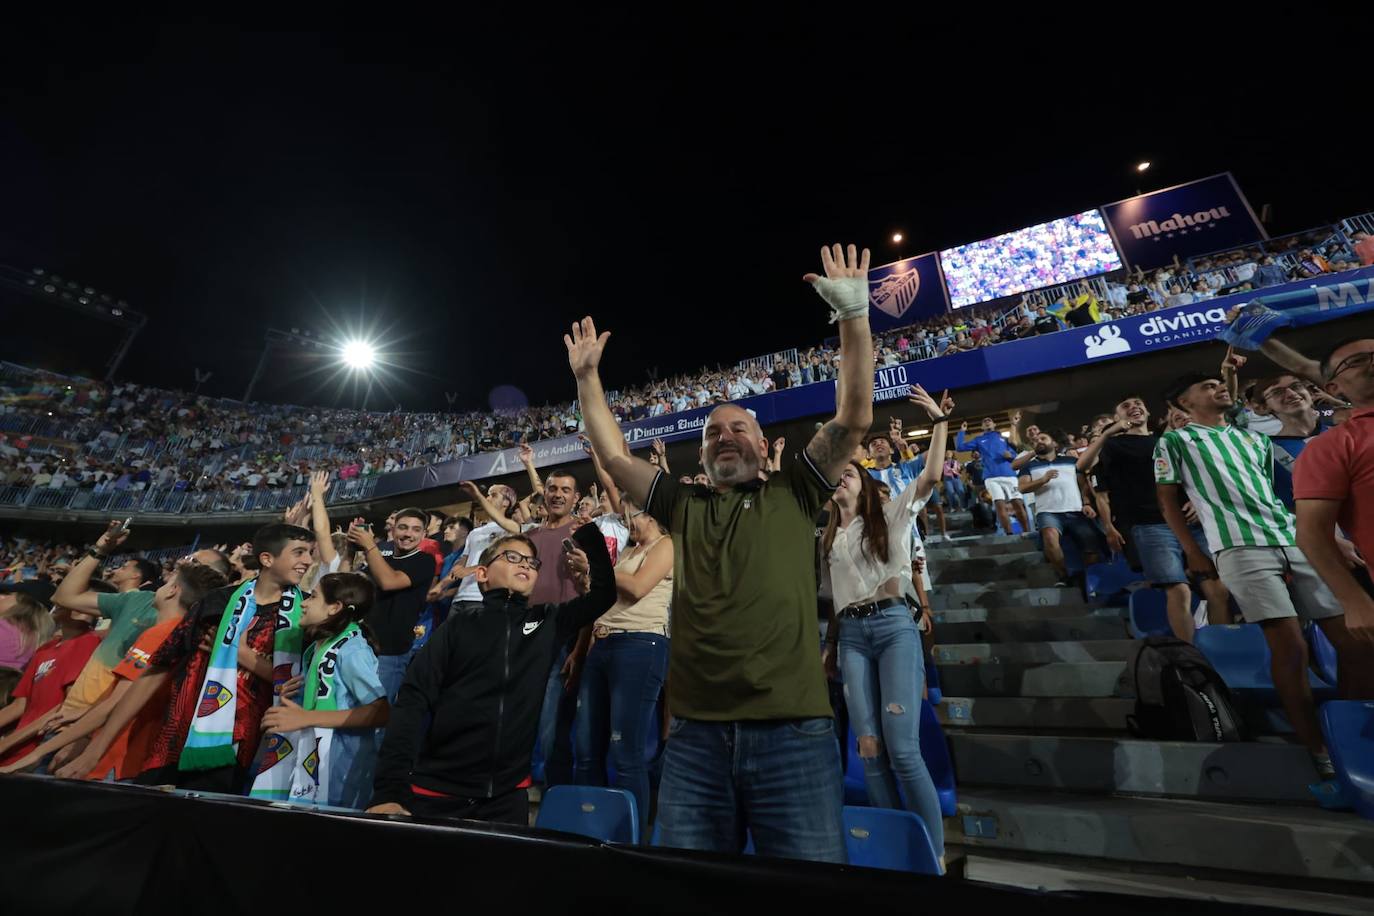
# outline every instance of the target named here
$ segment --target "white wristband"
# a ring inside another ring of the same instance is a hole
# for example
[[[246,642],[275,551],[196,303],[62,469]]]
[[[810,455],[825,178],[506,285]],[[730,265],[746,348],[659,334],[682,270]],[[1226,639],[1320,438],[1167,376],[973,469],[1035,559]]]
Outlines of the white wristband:
[[[868,284],[864,278],[854,277],[834,279],[821,277],[813,283],[814,290],[832,307],[830,323],[866,316],[868,312]]]

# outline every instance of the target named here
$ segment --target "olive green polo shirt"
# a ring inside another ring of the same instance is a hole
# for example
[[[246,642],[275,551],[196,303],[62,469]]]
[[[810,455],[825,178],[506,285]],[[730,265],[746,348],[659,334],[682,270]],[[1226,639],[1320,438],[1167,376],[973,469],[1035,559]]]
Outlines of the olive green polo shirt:
[[[832,716],[820,658],[817,619],[817,585],[814,566],[816,516],[834,490],[804,451],[798,460],[766,481],[742,485],[722,493],[704,486],[684,485],[660,471],[650,489],[646,510],[672,532],[675,556],[668,697],[672,714],[682,718],[716,721],[789,719]]]

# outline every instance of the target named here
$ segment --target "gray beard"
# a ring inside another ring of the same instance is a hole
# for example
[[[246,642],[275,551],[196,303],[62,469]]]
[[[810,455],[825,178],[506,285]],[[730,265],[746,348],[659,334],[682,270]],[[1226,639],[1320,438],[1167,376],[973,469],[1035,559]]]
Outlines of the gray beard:
[[[709,461],[705,463],[705,470],[714,485],[734,486],[743,483],[752,481],[758,478],[760,466],[756,460],[751,460],[749,455],[742,455],[735,469],[728,474],[724,473],[716,462]]]

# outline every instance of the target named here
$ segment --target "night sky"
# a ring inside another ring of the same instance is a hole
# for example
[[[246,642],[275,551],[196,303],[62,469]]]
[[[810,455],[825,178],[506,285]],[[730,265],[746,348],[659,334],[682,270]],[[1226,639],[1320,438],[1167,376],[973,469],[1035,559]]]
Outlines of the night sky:
[[[47,269],[123,299],[152,317],[122,372],[136,381],[189,389],[194,366],[214,373],[203,392],[239,397],[256,360],[265,327],[349,330],[383,341],[391,367],[371,407],[441,408],[449,391],[466,407],[483,408],[497,385],[516,385],[535,403],[572,397],[560,333],[587,311],[614,333],[604,373],[610,386],[642,381],[650,367],[669,374],[827,337],[824,305],[800,282],[823,242],[854,240],[874,247],[876,263],[970,241],[1229,168],[1257,210],[1270,203],[1272,235],[1374,208],[1367,158],[1329,129],[1342,78],[1315,93],[1294,77],[1271,82],[1257,98],[1235,93],[1237,74],[1258,78],[1244,55],[1186,67],[1157,56],[1095,64],[1093,45],[1027,58],[958,29],[948,23],[740,21],[663,24],[661,10],[550,22],[531,11],[508,20],[361,24],[357,32],[270,35],[212,25],[89,30],[51,23],[7,44],[0,128],[0,264]],[[0,356],[100,376],[113,339],[101,325],[4,293]],[[299,357],[281,357],[257,391],[260,399],[297,403],[351,403],[352,392]],[[1157,164],[1142,183],[1132,168],[1142,158]],[[896,230],[907,235],[900,252],[886,239]]]

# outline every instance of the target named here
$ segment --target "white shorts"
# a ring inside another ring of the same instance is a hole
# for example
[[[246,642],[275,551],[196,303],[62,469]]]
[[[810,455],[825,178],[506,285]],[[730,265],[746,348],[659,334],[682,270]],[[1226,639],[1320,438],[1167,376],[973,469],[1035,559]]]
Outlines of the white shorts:
[[[1019,491],[1017,478],[1010,477],[985,478],[985,487],[990,497],[995,501],[1024,500],[1023,494]]]
[[[1214,561],[1221,581],[1230,591],[1247,623],[1254,623],[1275,619],[1298,617],[1305,620],[1318,620],[1343,615],[1343,608],[1298,547],[1275,547],[1246,546],[1224,549],[1217,554]]]

